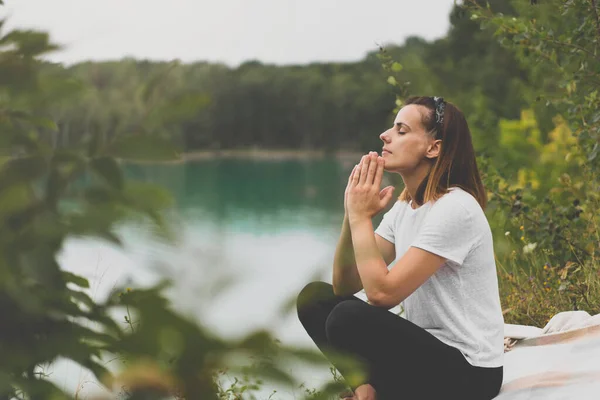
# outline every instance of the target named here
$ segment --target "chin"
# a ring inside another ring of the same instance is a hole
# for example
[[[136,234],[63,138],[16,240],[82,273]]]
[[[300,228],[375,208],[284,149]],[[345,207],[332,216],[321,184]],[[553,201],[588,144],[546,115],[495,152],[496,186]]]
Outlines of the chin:
[[[387,154],[386,152],[386,155],[382,156],[385,162],[384,164],[384,168],[386,168],[393,165],[396,166],[398,165],[398,161],[393,154]]]
[[[386,163],[384,166],[384,171],[389,172],[398,172],[401,167],[394,163],[388,163],[386,159]]]

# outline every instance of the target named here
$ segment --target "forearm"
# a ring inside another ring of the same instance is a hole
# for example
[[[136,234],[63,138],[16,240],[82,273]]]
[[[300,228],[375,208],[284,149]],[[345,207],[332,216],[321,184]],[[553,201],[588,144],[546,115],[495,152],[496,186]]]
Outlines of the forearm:
[[[386,291],[386,279],[388,272],[387,266],[378,248],[375,238],[373,226],[369,218],[349,221],[356,265],[361,281],[366,293],[367,297],[372,304],[376,304],[383,298]]]
[[[342,226],[340,237],[335,251],[333,271],[333,287],[336,294],[341,296],[354,294],[362,289],[362,285],[357,268],[353,246],[350,226],[348,216],[345,214]]]

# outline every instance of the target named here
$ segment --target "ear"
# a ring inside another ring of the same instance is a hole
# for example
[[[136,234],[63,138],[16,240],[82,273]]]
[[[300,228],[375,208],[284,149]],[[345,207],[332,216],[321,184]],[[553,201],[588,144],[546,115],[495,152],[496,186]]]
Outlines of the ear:
[[[426,155],[426,157],[431,159],[436,158],[438,157],[440,152],[441,152],[442,140],[435,140],[430,143]]]

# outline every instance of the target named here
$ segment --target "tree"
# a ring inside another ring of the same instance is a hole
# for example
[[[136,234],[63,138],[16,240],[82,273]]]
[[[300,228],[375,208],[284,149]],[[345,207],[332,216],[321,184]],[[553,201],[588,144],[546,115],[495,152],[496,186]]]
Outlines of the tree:
[[[45,33],[15,30],[0,36],[0,220],[0,340],[0,399],[65,399],[74,397],[51,384],[40,368],[63,356],[89,370],[105,385],[123,385],[130,399],[158,399],[171,394],[190,399],[216,399],[220,392],[215,377],[222,368],[242,369],[231,359],[255,356],[260,362],[251,369],[252,374],[290,384],[296,383],[281,367],[288,359],[297,357],[314,362],[324,362],[312,353],[278,346],[269,333],[259,331],[237,341],[225,341],[212,334],[199,323],[190,321],[171,308],[163,293],[167,282],[151,288],[116,289],[105,302],[96,302],[88,294],[89,283],[85,278],[63,270],[57,257],[66,239],[75,236],[93,237],[120,245],[122,240],[116,226],[126,222],[145,223],[164,241],[173,241],[173,236],[164,214],[173,201],[165,189],[124,178],[118,159],[141,159],[160,160],[177,158],[177,149],[160,131],[175,119],[187,119],[189,110],[200,106],[195,93],[170,96],[169,88],[161,87],[162,67],[156,79],[148,78],[136,94],[136,119],[122,120],[117,106],[109,110],[118,116],[100,120],[109,125],[93,124],[93,117],[69,120],[68,98],[81,96],[62,69],[39,61],[38,56],[56,48]],[[104,73],[100,67],[93,73],[95,85],[103,88],[118,77]],[[118,371],[106,369],[102,361],[108,354],[121,360],[122,367]],[[59,119],[66,134],[78,141],[59,140],[57,123],[53,118]],[[114,315],[124,306],[128,328],[124,329]],[[150,116],[146,113],[151,105],[155,114]],[[58,103],[49,101],[56,94]],[[102,92],[110,97],[117,92]],[[84,176],[84,184],[75,184]]]

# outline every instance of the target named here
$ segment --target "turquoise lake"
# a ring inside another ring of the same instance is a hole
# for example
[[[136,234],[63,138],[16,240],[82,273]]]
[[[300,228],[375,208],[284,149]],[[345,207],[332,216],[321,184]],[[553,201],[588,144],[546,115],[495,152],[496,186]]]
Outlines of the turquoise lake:
[[[257,329],[268,328],[284,343],[316,349],[296,318],[295,309],[286,314],[281,312],[282,306],[291,301],[307,282],[317,279],[331,282],[331,266],[343,216],[343,196],[349,174],[355,161],[343,161],[327,158],[304,160],[212,159],[176,164],[126,166],[128,178],[162,185],[171,192],[175,202],[171,221],[179,239],[175,246],[167,245],[153,238],[143,227],[129,226],[121,229],[126,245],[121,249],[105,242],[91,239],[74,239],[67,243],[60,257],[62,266],[90,278],[92,296],[100,300],[115,287],[149,285],[164,277],[170,278],[174,285],[169,295],[175,307],[225,337],[236,338]],[[76,366],[59,365],[61,381],[65,386],[80,385],[90,377]],[[306,370],[301,373],[316,387],[323,379],[330,378],[328,371]],[[282,394],[276,398],[299,398],[302,392]]]

